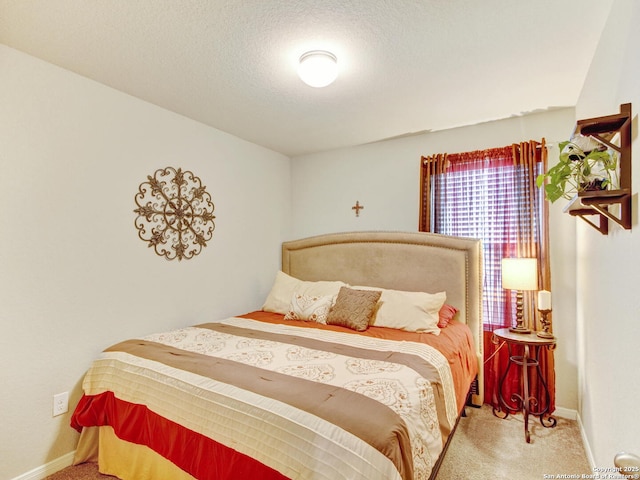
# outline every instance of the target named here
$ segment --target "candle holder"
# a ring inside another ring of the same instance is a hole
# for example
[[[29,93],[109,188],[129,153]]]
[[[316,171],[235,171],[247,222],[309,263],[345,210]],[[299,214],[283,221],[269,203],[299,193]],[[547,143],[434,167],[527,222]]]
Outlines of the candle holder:
[[[539,310],[541,317],[540,321],[542,325],[542,331],[539,331],[536,333],[538,337],[549,339],[555,338],[549,330],[551,322],[548,318],[548,316],[551,311],[549,308],[544,310]]]

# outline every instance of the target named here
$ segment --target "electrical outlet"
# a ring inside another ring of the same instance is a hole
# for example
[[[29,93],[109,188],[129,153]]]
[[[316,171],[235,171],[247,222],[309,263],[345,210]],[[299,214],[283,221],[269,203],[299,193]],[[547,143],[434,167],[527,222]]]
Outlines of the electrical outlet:
[[[53,396],[53,415],[54,417],[68,412],[68,401],[69,399],[68,392],[63,392]]]

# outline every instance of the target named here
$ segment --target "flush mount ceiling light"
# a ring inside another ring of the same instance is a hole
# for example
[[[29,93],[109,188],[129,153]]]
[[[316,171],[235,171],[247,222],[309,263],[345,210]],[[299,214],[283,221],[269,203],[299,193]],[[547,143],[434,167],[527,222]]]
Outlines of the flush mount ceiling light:
[[[298,74],[303,81],[308,85],[314,87],[324,87],[332,83],[336,78],[338,73],[337,60],[335,56],[331,52],[318,50],[304,53],[299,60]]]

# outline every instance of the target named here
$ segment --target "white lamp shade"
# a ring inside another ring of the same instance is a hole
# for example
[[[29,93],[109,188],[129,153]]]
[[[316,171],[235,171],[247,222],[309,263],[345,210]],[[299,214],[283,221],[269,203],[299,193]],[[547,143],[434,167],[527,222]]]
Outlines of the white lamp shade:
[[[312,51],[304,54],[300,57],[300,61],[298,69],[298,74],[305,83],[316,88],[324,87],[330,84],[337,78],[338,72],[337,58],[329,52],[323,51]]]
[[[538,280],[537,259],[533,258],[502,258],[502,287],[506,289],[519,290],[538,290]]]

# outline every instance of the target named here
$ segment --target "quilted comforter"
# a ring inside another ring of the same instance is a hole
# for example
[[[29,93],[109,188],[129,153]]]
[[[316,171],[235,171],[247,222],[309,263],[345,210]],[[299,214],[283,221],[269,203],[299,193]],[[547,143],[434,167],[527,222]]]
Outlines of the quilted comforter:
[[[199,480],[229,478],[407,480],[428,478],[447,437],[453,428],[459,411],[448,361],[437,349],[422,343],[368,337],[345,332],[303,328],[285,324],[272,324],[245,318],[233,318],[122,342],[105,350],[89,369],[83,384],[84,394],[71,420],[75,428],[110,425],[119,439],[147,446]]]

